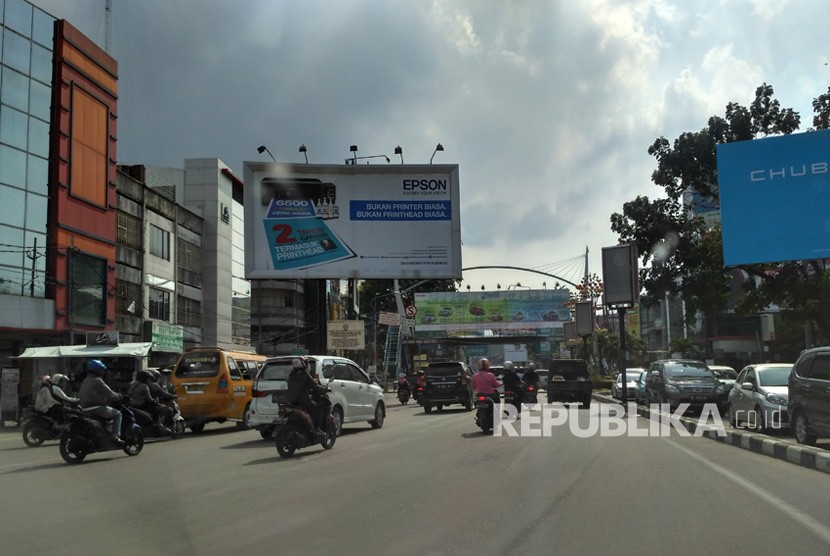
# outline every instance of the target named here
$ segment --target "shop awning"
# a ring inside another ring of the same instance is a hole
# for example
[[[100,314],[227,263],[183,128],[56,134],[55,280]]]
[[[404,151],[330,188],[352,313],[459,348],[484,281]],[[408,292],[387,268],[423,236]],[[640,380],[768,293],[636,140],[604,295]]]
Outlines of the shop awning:
[[[74,357],[81,358],[112,357],[147,357],[153,345],[153,342],[141,342],[137,343],[123,343],[111,346],[95,346],[79,345],[30,347],[17,357],[22,359]]]

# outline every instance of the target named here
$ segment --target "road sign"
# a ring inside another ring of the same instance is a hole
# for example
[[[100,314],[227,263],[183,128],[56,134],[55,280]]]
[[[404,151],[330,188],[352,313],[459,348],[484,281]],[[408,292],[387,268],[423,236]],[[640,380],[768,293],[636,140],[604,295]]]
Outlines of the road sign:
[[[384,325],[391,325],[396,326],[400,324],[400,317],[397,313],[387,312],[381,312],[378,319],[378,323]]]
[[[406,317],[410,318],[414,318],[416,316],[417,312],[417,308],[413,305],[407,305],[405,309],[405,313]]]

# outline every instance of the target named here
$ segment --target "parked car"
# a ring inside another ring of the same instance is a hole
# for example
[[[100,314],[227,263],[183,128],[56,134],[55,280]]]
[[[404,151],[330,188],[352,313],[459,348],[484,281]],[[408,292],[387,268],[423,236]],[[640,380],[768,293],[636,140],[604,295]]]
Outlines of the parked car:
[[[713,372],[720,382],[727,385],[727,392],[733,388],[737,381],[738,374],[732,367],[721,365],[708,365],[709,369]]]
[[[332,402],[332,410],[338,435],[345,424],[367,421],[375,429],[383,426],[386,410],[382,388],[370,379],[369,375],[353,361],[345,358],[325,355],[305,355],[311,367],[312,373],[316,375],[322,385],[328,385],[331,391],[328,395]],[[282,418],[278,415],[279,403],[286,403],[288,378],[292,368],[293,356],[282,356],[267,359],[260,370],[254,382],[249,425],[256,428],[265,439],[270,437],[274,427]]]
[[[645,369],[639,368],[626,368],[626,377],[627,397],[636,399],[637,395],[638,381],[640,377],[645,371]],[[619,373],[612,384],[611,393],[613,398],[622,400],[622,373]]]
[[[466,364],[462,362],[434,362],[429,364],[425,370],[426,382],[423,394],[422,403],[425,413],[430,413],[434,407],[441,411],[446,405],[458,404],[463,405],[469,412],[473,407],[472,401],[471,378],[472,374]]]
[[[745,367],[738,376],[736,385],[729,391],[727,410],[728,420],[731,426],[736,427],[745,424],[760,433],[768,429],[779,429],[788,425],[787,399],[788,395],[788,379],[793,364],[777,364],[756,364]]]
[[[648,376],[648,371],[644,371],[640,376],[637,382],[637,389],[635,395],[636,403],[641,404],[647,404],[648,402],[647,398],[646,383]]]
[[[687,403],[691,406],[701,406],[707,403],[714,403],[721,407],[726,405],[726,385],[720,383],[711,370],[702,361],[675,359],[654,361],[649,367],[646,382],[647,398],[649,403],[668,404],[672,410],[683,403]]]
[[[814,445],[818,437],[830,437],[830,345],[825,347],[813,348],[803,351],[794,364],[788,379],[788,409],[792,432],[798,442],[802,444]]]
[[[558,402],[579,402],[581,408],[590,408],[593,387],[586,361],[577,359],[553,359],[551,363],[550,374],[547,386],[547,403]]]

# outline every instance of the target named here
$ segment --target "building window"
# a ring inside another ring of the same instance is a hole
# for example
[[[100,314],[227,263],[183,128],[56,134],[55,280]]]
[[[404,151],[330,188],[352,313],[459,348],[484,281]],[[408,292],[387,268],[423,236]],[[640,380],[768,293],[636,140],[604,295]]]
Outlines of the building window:
[[[106,293],[107,263],[106,259],[92,256],[73,250],[70,265],[71,284],[70,293],[70,321],[74,323],[100,326],[106,324]]]
[[[182,296],[177,296],[177,324],[187,327],[201,327],[201,306],[199,301]]]
[[[177,263],[180,268],[197,273],[201,273],[201,251],[200,246],[180,238],[177,240]]]
[[[118,243],[127,247],[137,249],[141,249],[141,220],[127,213],[119,211],[117,214],[117,231],[116,238]]]
[[[151,224],[149,231],[149,250],[150,254],[165,260],[170,260],[170,232],[169,232]]]
[[[153,288],[149,288],[149,318],[169,322],[170,320],[170,292]]]
[[[108,166],[107,161],[108,125],[108,109],[105,105],[79,87],[73,87],[71,122],[71,193],[101,207],[107,207]]]

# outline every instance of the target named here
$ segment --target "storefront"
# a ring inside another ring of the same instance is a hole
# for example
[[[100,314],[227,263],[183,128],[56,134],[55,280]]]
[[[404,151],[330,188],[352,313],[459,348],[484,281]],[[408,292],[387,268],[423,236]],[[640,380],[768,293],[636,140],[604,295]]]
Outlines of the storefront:
[[[90,359],[101,359],[108,368],[105,379],[109,386],[115,390],[124,393],[136,370],[148,368],[148,361],[154,342],[140,342],[138,343],[122,343],[114,345],[79,345],[30,347],[17,357],[20,363],[20,398],[22,404],[30,403],[40,377],[60,373],[67,375],[70,380],[70,392],[76,393],[85,375],[84,366]]]

